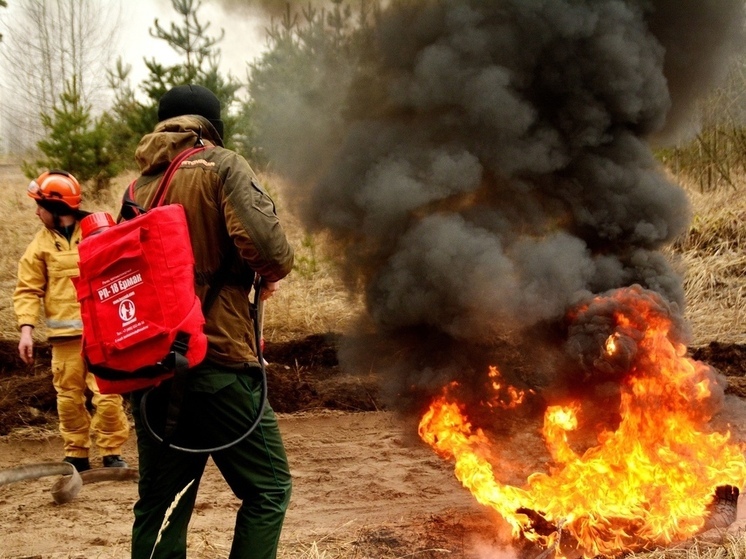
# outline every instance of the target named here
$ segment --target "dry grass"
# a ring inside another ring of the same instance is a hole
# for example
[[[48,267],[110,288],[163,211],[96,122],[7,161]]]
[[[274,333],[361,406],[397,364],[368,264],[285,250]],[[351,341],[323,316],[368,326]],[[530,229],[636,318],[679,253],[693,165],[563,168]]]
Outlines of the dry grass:
[[[360,295],[352,295],[344,288],[338,271],[328,254],[330,245],[324,234],[310,235],[305,232],[298,218],[292,213],[286,198],[288,186],[276,177],[264,176],[262,181],[267,186],[278,206],[278,212],[289,239],[296,252],[295,269],[282,283],[281,288],[265,307],[264,337],[273,341],[285,341],[299,338],[316,333],[343,332],[362,310],[362,299]]]
[[[348,323],[355,318],[361,307],[360,299],[350,297],[343,288],[335,268],[324,255],[326,244],[322,236],[310,236],[305,234],[297,219],[290,213],[285,202],[282,183],[272,177],[263,177],[264,182],[273,194],[286,231],[296,251],[296,270],[283,281],[280,290],[265,307],[265,337],[273,341],[284,341],[301,337],[314,333],[336,332],[343,331]],[[17,168],[12,171],[0,168],[0,189],[4,194],[0,199],[0,211],[3,218],[0,228],[0,244],[5,248],[0,254],[0,337],[11,340],[18,336],[12,304],[12,295],[16,280],[17,262],[40,225],[33,202],[26,194],[27,181]],[[108,211],[114,215],[118,212],[121,194],[134,175],[126,174],[116,179],[111,188],[97,199],[84,202],[83,207],[90,211]],[[40,325],[35,334],[42,339],[45,330]]]
[[[742,534],[729,534],[725,536],[722,542],[716,543],[710,543],[696,540],[689,545],[676,548],[663,549],[648,553],[640,554],[631,554],[627,556],[630,559],[744,559],[746,556],[746,535]]]
[[[679,182],[688,192],[694,216],[688,233],[677,241],[670,252],[680,263],[685,279],[684,283],[687,304],[686,315],[691,325],[693,337],[691,345],[701,346],[713,341],[725,343],[746,343],[746,317],[743,312],[746,299],[746,199],[744,195],[746,180],[737,182],[738,189],[726,188],[702,194],[686,177],[680,177]]]

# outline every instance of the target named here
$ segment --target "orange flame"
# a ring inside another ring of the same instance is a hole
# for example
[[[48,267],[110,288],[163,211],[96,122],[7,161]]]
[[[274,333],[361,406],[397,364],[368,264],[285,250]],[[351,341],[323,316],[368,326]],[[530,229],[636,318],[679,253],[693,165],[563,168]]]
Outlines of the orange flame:
[[[534,390],[519,390],[512,386],[505,384],[497,367],[490,365],[488,375],[491,380],[491,386],[493,393],[492,398],[483,404],[488,407],[493,408],[512,409],[521,405],[525,401],[527,394],[533,394]]]
[[[514,487],[498,480],[489,459],[495,442],[482,430],[471,425],[463,405],[452,399],[446,391],[434,401],[419,423],[419,435],[441,456],[455,461],[455,475],[480,503],[496,510],[512,527],[514,537],[522,536],[544,547],[554,546],[560,554],[560,536],[569,538],[584,556],[612,555],[682,540],[695,535],[704,526],[706,511],[718,486],[732,485],[742,489],[746,475],[743,447],[731,442],[729,433],[708,432],[706,425],[710,418],[700,404],[712,394],[707,366],[685,356],[686,348],[670,339],[671,320],[651,311],[645,299],[633,297],[635,290],[620,290],[619,298],[633,299],[646,325],[621,314],[615,315],[615,332],[606,339],[602,351],[612,357],[625,336],[636,340],[636,353],[629,372],[621,387],[620,422],[615,431],[605,430],[597,434],[597,444],[581,453],[574,451],[567,436],[583,422],[580,402],[545,409],[542,434],[553,462],[547,471],[530,474],[523,488]],[[536,519],[541,517],[543,529],[537,529]]]

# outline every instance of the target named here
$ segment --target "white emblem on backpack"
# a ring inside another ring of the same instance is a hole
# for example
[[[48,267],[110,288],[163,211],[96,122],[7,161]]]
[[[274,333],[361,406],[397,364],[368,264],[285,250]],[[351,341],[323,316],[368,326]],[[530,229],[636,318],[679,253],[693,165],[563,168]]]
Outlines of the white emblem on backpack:
[[[135,306],[134,302],[129,299],[125,299],[120,303],[118,313],[124,325],[128,323],[135,319]]]

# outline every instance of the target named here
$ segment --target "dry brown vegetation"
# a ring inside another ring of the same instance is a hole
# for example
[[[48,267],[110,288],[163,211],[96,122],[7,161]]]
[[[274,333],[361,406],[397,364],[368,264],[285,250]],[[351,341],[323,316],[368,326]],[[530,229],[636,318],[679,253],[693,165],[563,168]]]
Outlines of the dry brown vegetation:
[[[725,188],[703,193],[682,178],[680,182],[689,194],[694,215],[688,234],[677,241],[672,249],[673,256],[678,259],[684,274],[687,305],[686,314],[692,328],[693,337],[691,345],[700,346],[715,340],[724,343],[742,343],[746,341],[744,309],[746,280],[746,228],[743,223],[746,216],[746,199],[743,188],[743,180],[739,184],[740,188]]]
[[[267,339],[279,342],[295,339],[314,333],[340,332],[359,312],[361,303],[359,298],[347,294],[335,270],[324,253],[325,245],[322,235],[310,236],[304,232],[298,220],[293,216],[284,200],[282,182],[275,178],[264,176],[263,180],[276,200],[281,218],[296,252],[296,270],[283,281],[281,289],[266,308],[265,331]],[[0,255],[0,337],[12,339],[18,335],[12,304],[12,293],[15,285],[18,260],[41,224],[34,214],[34,203],[26,194],[27,180],[17,168],[0,167],[0,189],[3,193],[0,203],[3,219],[0,225],[0,246],[4,247]],[[93,200],[85,200],[82,207],[89,211],[108,211],[114,215],[118,212],[121,194],[134,175],[126,174],[113,181],[112,187]],[[45,335],[41,325],[36,333],[40,338]]]

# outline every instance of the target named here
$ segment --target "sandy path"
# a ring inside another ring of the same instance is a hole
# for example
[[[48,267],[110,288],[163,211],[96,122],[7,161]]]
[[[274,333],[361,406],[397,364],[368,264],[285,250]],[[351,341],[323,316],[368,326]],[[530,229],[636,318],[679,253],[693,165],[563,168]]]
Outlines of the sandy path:
[[[283,533],[281,557],[294,557],[313,546],[354,540],[361,530],[368,533],[422,525],[433,515],[458,516],[478,514],[478,507],[453,476],[451,466],[438,458],[403,429],[392,414],[379,412],[354,414],[332,413],[284,416],[281,425],[295,481],[293,497]],[[129,482],[104,482],[84,487],[76,499],[68,504],[55,505],[49,492],[54,477],[0,487],[0,558],[32,557],[36,559],[87,558],[129,558],[129,533],[131,522],[131,508],[136,498],[136,484]],[[200,489],[189,535],[190,558],[227,556],[234,517],[238,503],[210,461]],[[62,443],[57,436],[42,440],[0,439],[0,468],[60,459]],[[135,463],[134,443],[129,441],[125,456]]]

